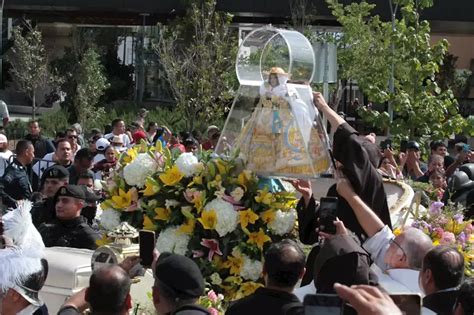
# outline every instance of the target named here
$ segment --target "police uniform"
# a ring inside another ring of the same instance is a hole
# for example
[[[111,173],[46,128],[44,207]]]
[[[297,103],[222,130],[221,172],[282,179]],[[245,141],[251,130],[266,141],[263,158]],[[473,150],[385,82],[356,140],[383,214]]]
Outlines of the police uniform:
[[[0,181],[0,196],[4,205],[10,208],[16,208],[16,201],[26,199],[30,199],[33,193],[27,173],[26,168],[15,158],[10,165],[6,168],[3,176]]]
[[[50,197],[35,203],[32,207],[31,214],[33,223],[37,228],[43,223],[49,223],[53,221],[56,217],[55,212],[55,201],[54,197]],[[69,173],[66,168],[60,165],[54,165],[45,170],[41,179],[41,186],[43,186],[46,179],[57,179],[61,180],[69,177]]]
[[[38,229],[43,239],[43,241],[46,247],[58,246],[63,247],[80,248],[91,249],[93,250],[97,248],[96,242],[101,236],[89,226],[85,218],[80,216],[71,220],[60,220],[56,218],[50,223],[42,223]],[[55,197],[63,196],[72,197],[78,199],[85,200],[85,194],[83,188],[75,185],[68,185],[60,188]]]

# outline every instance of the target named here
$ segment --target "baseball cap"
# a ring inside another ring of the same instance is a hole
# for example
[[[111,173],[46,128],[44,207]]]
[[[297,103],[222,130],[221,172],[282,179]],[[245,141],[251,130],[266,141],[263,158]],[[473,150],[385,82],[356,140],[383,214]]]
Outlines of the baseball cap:
[[[8,141],[7,137],[3,134],[0,134],[0,143],[7,143]]]
[[[107,139],[103,138],[101,138],[96,141],[96,146],[97,150],[105,150],[110,144],[110,143]]]
[[[68,185],[61,187],[56,194],[55,198],[62,196],[75,198],[78,199],[85,200],[86,198],[84,188],[80,186],[76,185]]]
[[[205,285],[203,277],[199,268],[195,262],[188,257],[176,254],[162,253],[156,265],[155,272],[155,277],[174,294],[176,299],[196,298],[204,294]]]

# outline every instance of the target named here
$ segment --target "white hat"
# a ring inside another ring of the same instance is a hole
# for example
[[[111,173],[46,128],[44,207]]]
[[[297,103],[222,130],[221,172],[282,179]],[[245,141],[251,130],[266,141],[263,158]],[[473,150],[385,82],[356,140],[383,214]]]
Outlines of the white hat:
[[[106,149],[110,144],[110,143],[107,139],[103,138],[101,138],[96,141],[96,149],[101,151]]]

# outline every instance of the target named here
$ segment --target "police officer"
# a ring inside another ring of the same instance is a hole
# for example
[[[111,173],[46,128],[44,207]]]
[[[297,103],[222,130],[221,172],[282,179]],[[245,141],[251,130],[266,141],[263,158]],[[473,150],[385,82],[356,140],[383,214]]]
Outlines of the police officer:
[[[60,187],[67,185],[69,180],[69,173],[67,169],[60,165],[53,165],[44,171],[41,181],[41,191],[43,196],[43,200],[35,203],[32,208],[31,213],[33,224],[38,228],[43,223],[49,223],[56,217],[55,212],[55,201],[54,197]]]
[[[49,223],[42,223],[38,229],[42,237],[46,247],[56,246],[78,248],[93,249],[97,249],[96,240],[100,239],[99,234],[92,229],[87,223],[85,218],[80,214],[86,200],[85,191],[82,187],[74,185],[68,185],[60,188],[55,196],[56,202],[55,206],[56,214],[56,219]]]
[[[0,196],[4,205],[9,208],[16,208],[16,201],[26,199],[30,199],[32,195],[32,190],[29,179],[27,174],[26,167],[32,163],[35,157],[34,152],[34,147],[30,141],[22,140],[16,144],[16,156],[10,165],[6,168],[3,176],[0,181]]]

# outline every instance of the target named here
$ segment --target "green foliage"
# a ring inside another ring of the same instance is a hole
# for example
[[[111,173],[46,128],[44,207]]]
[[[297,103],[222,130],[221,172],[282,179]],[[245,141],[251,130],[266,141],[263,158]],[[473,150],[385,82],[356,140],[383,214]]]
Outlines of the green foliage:
[[[375,5],[366,2],[354,3],[344,6],[336,0],[326,0],[333,13],[343,27],[343,34],[339,43],[340,49],[338,54],[342,78],[355,80],[372,102],[381,103],[391,103],[395,115],[392,120],[388,112],[379,112],[365,108],[360,111],[361,116],[369,123],[380,128],[389,128],[394,138],[423,138],[440,139],[464,131],[468,123],[459,115],[457,103],[451,90],[439,88],[436,77],[448,47],[448,42],[443,40],[433,45],[430,42],[430,29],[428,21],[420,21],[418,12],[432,5],[431,0],[399,0],[394,2],[401,8],[401,17],[394,20],[394,29],[391,22],[384,22],[377,16],[370,14]],[[392,63],[394,67],[393,78],[394,92],[390,91],[389,84],[392,75],[391,70]]]
[[[30,26],[25,31],[21,26],[13,27],[12,34],[14,43],[8,58],[11,66],[10,70],[10,74],[18,89],[29,97],[32,103],[32,116],[35,120],[37,107],[36,100],[37,95],[50,85],[54,86],[59,83],[60,79],[51,74],[48,67],[48,61],[45,49],[42,40],[42,35],[39,30]]]
[[[230,29],[231,16],[227,14],[216,12],[216,0],[206,0],[200,1],[194,0],[189,3],[185,16],[176,18],[167,26],[161,26],[162,31],[159,39],[155,46],[156,51],[165,70],[178,108],[183,111],[186,124],[188,130],[194,130],[197,122],[202,121],[219,120],[230,105],[238,82],[235,77],[234,64],[237,47],[237,37]]]
[[[77,80],[78,84],[74,101],[74,109],[79,122],[86,131],[89,127],[89,125],[93,125],[100,116],[105,115],[105,111],[103,107],[97,107],[99,100],[104,94],[109,85],[105,76],[103,67],[100,62],[98,53],[90,47],[85,53],[78,67]]]

